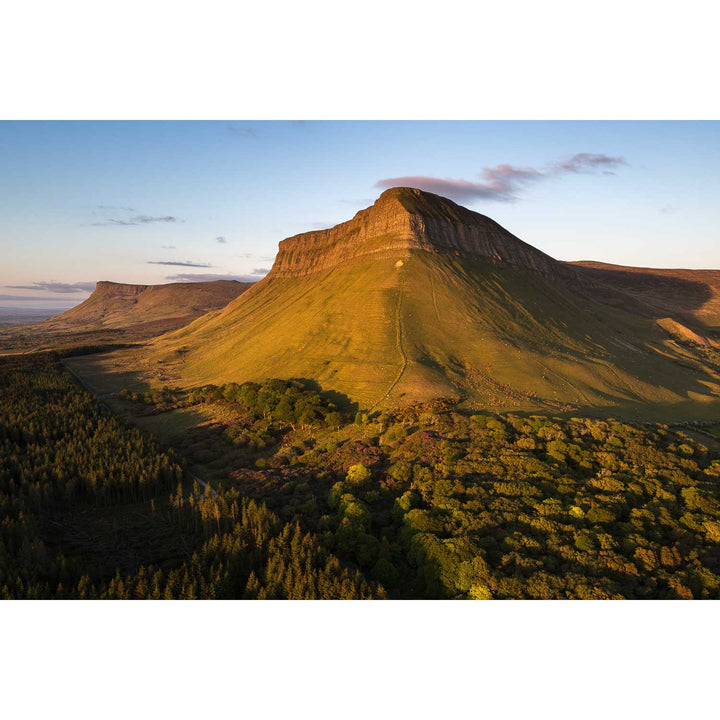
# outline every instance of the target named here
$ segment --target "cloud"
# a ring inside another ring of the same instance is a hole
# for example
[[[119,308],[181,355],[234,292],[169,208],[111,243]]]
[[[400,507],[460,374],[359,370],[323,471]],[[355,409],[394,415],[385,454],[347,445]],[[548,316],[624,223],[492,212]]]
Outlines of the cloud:
[[[458,201],[475,200],[492,200],[506,202],[515,202],[521,190],[531,184],[563,175],[599,171],[605,174],[614,174],[612,169],[627,164],[624,158],[590,153],[578,153],[568,159],[551,164],[543,170],[529,167],[521,167],[504,164],[483,168],[479,174],[481,180],[477,181],[427,176],[408,176],[382,179],[376,183],[376,187],[385,189],[402,186],[414,187],[448,197]]]
[[[250,274],[246,275],[214,273],[181,273],[165,277],[166,280],[178,282],[204,282],[218,280],[233,280],[239,282],[256,282],[271,271],[267,268],[257,268],[252,270]]]
[[[159,216],[137,215],[127,219],[110,218],[90,224],[93,226],[133,226],[157,223],[174,223],[183,222],[185,221],[174,216]]]
[[[224,244],[228,243],[227,242],[226,238],[223,236],[218,236],[215,238],[217,243]]]
[[[172,245],[162,245],[161,248],[164,249],[176,249],[176,246]]]
[[[197,273],[183,273],[175,275],[166,276],[166,280],[177,282],[206,282],[218,280],[231,280],[239,282],[255,282],[259,279],[253,276],[230,274],[215,274],[209,273],[205,274]]]
[[[578,153],[567,160],[557,163],[553,166],[558,173],[569,172],[575,173],[592,171],[597,168],[614,168],[620,165],[627,165],[626,161],[621,157],[613,157],[602,154],[584,153]],[[609,174],[615,174],[611,170]],[[608,173],[608,170],[603,171]]]
[[[193,267],[196,268],[209,268],[213,266],[208,263],[195,263],[187,261],[184,262],[180,261],[147,261],[147,264],[151,264],[169,266]]]
[[[269,261],[274,260],[274,256],[266,256],[258,255],[254,253],[236,253],[231,257],[235,257],[247,259],[253,258],[258,260]]]
[[[135,212],[135,209],[131,207],[121,206],[96,205],[95,208],[99,210],[110,211],[115,211],[119,210],[129,212]]]
[[[28,296],[4,294],[0,294],[0,301],[13,301],[36,302],[57,302],[61,303],[76,302],[80,302],[80,299],[76,298],[39,296]]]
[[[258,136],[258,131],[255,127],[248,126],[228,125],[227,129],[234,134],[245,137],[250,137],[254,138]]]
[[[677,212],[677,208],[670,206],[667,205],[660,208],[659,211],[662,214],[673,214]]]
[[[350,199],[340,199],[336,202],[344,204],[362,208],[366,207],[374,202],[376,198],[363,198],[354,200]]]
[[[80,292],[91,292],[95,289],[96,283],[92,282],[65,283],[59,282],[46,282],[35,282],[31,285],[14,285],[4,286],[13,289],[17,289],[41,291],[45,291],[55,293],[64,294]]]

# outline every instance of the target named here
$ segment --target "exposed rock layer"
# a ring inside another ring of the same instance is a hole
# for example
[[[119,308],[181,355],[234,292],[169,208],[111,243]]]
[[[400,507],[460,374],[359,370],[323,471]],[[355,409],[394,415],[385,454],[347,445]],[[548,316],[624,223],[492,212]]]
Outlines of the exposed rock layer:
[[[412,188],[393,188],[384,192],[372,206],[357,213],[353,218],[330,229],[300,234],[281,241],[271,276],[276,277],[300,276],[340,266],[365,256],[390,257],[408,256],[413,249],[442,253],[469,253],[511,265],[525,267],[547,274],[569,272],[549,256],[518,239],[490,218],[462,207],[446,198]]]

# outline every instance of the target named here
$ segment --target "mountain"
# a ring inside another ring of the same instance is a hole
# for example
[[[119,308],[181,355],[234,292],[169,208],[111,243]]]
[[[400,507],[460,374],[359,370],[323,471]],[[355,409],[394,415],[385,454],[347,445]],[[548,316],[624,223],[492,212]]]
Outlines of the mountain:
[[[100,281],[89,298],[72,309],[37,324],[3,330],[0,334],[0,349],[14,351],[69,347],[80,344],[85,345],[145,340],[179,328],[207,313],[224,307],[250,287],[252,283],[219,280],[210,282],[174,283],[159,285],[138,285]]]
[[[292,377],[312,379],[368,408],[448,397],[490,409],[562,409],[712,403],[720,399],[720,369],[710,325],[702,325],[703,298],[711,293],[702,280],[696,297],[689,291],[682,297],[682,312],[671,309],[672,298],[658,290],[634,291],[639,282],[606,268],[559,262],[511,234],[494,221],[440,196],[410,188],[394,188],[383,193],[373,205],[331,229],[306,233],[282,241],[271,273],[226,307],[154,342],[149,360],[167,378],[190,384]],[[691,333],[678,338],[674,322]],[[671,282],[696,282],[671,277]]]
[[[94,291],[87,300],[73,308],[43,323],[41,329],[53,331],[81,328],[88,330],[113,329],[132,330],[137,333],[153,335],[180,327],[211,311],[224,307],[250,287],[253,283],[242,283],[229,280],[219,280],[210,282],[174,283],[155,285],[137,285],[104,281],[98,282]]]

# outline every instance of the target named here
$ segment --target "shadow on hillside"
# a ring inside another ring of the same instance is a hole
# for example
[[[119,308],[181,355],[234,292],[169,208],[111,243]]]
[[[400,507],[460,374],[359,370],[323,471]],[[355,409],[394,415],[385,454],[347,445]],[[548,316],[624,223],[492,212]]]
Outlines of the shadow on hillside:
[[[114,351],[64,357],[63,363],[84,386],[93,393],[102,397],[116,395],[122,390],[141,393],[151,390],[165,383],[161,377],[148,379],[146,369],[131,369]],[[289,379],[299,382],[306,388],[318,393],[325,401],[333,403],[343,413],[356,413],[359,409],[359,404],[344,393],[322,387],[318,381],[311,378],[295,377]],[[173,385],[173,378],[168,375],[166,384]]]
[[[646,272],[635,272],[624,270],[573,265],[574,268],[584,275],[605,287],[595,287],[592,294],[602,301],[611,304],[617,304],[618,298],[612,295],[612,291],[620,291],[647,304],[654,310],[660,309],[681,314],[690,314],[699,309],[713,297],[713,291],[706,282],[657,273],[650,270]],[[693,271],[689,270],[686,273],[691,275]]]
[[[128,367],[123,359],[117,360],[118,348],[113,349],[89,354],[75,354],[63,357],[61,362],[87,390],[100,397],[104,397],[116,395],[122,390],[140,393],[152,390],[152,384],[141,370]],[[133,349],[125,347],[123,350]]]
[[[359,409],[359,404],[346,395],[337,391],[329,389],[323,389],[319,383],[314,379],[294,377],[289,379],[302,383],[307,389],[315,391],[325,400],[331,402],[341,411],[347,413],[356,413]]]

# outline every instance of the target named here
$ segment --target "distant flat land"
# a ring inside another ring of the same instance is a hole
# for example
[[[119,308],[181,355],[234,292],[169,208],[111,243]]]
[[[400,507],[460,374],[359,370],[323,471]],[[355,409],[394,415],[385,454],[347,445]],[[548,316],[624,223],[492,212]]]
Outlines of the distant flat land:
[[[0,306],[0,328],[14,326],[29,325],[39,323],[49,319],[69,309],[70,308],[48,309],[26,308],[17,308]]]

